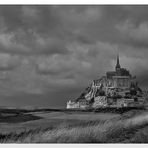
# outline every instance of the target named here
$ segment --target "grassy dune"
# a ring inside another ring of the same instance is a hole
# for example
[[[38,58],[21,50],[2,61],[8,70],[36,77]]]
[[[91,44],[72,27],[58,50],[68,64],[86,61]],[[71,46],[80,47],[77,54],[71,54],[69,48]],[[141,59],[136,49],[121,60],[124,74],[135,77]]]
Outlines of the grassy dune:
[[[147,113],[143,113],[135,116],[134,114],[126,114],[121,117],[103,121],[84,121],[73,124],[66,122],[59,123],[56,127],[52,128],[49,127],[45,128],[40,128],[29,130],[24,131],[18,134],[14,132],[7,134],[0,134],[0,142],[3,143],[147,143],[148,141],[148,115]]]

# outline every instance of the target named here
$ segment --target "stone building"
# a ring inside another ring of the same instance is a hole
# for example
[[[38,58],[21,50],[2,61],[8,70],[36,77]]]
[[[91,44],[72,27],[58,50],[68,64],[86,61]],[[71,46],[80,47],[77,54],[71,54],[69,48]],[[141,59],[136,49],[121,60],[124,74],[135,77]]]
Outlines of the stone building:
[[[89,108],[89,104],[86,99],[82,99],[78,101],[71,101],[71,100],[67,102],[67,109],[84,109]]]
[[[119,56],[117,53],[117,59],[115,67],[115,71],[107,71],[105,76],[102,76],[101,78],[94,80],[93,81],[91,85],[81,94],[79,98],[78,98],[73,102],[69,101],[68,103],[67,101],[67,108],[86,108],[92,106],[93,108],[102,106],[103,107],[109,106],[112,107],[119,107],[128,106],[129,103],[131,107],[133,102],[138,103],[140,104],[140,100],[142,100],[141,102],[143,103],[142,92],[142,91],[138,86],[136,82],[136,77],[133,77],[127,69],[121,67],[120,64]]]
[[[124,69],[126,68],[121,68],[119,61],[119,57],[117,54],[117,62],[115,67],[115,71],[109,71],[106,73],[106,77],[107,81],[106,86],[107,90],[109,88],[124,88],[122,89],[126,88],[125,89],[130,87],[131,79],[133,79],[131,75],[128,70]]]
[[[98,96],[94,98],[93,108],[104,107],[108,106],[107,105],[107,100],[106,96]]]
[[[65,108],[69,109],[73,109],[78,108],[80,107],[79,102],[69,100],[67,103],[67,107]]]

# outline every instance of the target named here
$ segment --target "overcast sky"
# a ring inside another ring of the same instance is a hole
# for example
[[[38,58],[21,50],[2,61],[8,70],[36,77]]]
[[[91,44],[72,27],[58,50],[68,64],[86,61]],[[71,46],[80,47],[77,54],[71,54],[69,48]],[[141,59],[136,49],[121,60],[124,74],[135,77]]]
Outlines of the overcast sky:
[[[93,79],[96,79],[105,74],[106,71],[110,70],[114,70],[117,50],[119,47],[120,55],[120,62],[121,66],[126,68],[130,71],[132,75],[136,75],[140,86],[145,89],[148,85],[148,32],[148,6],[54,6],[24,6],[0,6],[0,106],[34,106],[57,107],[64,107],[69,99],[77,98],[84,89],[90,84]]]

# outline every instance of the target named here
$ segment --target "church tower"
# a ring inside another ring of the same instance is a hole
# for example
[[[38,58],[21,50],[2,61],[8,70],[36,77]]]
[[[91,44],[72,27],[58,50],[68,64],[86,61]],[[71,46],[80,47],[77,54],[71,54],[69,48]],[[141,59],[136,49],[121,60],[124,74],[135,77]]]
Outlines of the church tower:
[[[119,51],[117,54],[117,61],[115,69],[117,74],[120,74],[120,70],[121,68],[119,60]]]

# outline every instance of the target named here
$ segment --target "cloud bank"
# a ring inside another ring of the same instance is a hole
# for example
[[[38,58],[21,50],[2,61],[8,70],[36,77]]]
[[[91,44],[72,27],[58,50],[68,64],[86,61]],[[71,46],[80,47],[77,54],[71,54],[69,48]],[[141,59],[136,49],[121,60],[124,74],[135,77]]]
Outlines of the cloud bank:
[[[29,105],[40,106],[47,106],[52,107],[54,106],[63,107],[68,99],[78,97],[82,90],[89,85],[92,80],[104,75],[107,70],[113,70],[115,64],[117,47],[119,48],[121,65],[130,70],[132,74],[137,76],[139,83],[142,88],[147,88],[148,84],[148,77],[147,79],[148,70],[147,66],[148,62],[147,58],[148,52],[148,19],[147,15],[148,11],[148,6],[99,6],[67,6],[51,5],[37,6],[20,5],[16,6],[0,6],[0,97],[0,101],[1,105],[16,106],[25,106]]]

